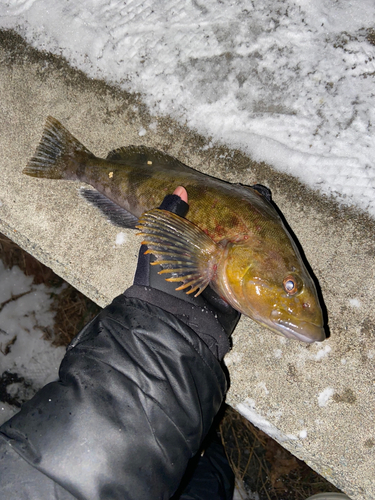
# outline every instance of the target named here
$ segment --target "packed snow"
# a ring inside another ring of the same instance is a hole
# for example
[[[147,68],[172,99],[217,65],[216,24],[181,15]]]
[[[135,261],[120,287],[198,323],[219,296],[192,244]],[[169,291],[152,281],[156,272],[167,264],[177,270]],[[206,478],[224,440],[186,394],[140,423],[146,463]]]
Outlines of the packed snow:
[[[217,142],[241,149],[255,159],[268,162],[275,168],[293,175],[312,187],[326,194],[333,194],[340,202],[357,205],[375,217],[375,95],[374,91],[375,59],[375,8],[373,0],[357,2],[318,0],[266,0],[259,2],[248,0],[193,0],[186,2],[174,0],[87,0],[81,3],[70,0],[3,0],[0,12],[0,27],[14,29],[35,47],[66,57],[72,65],[82,70],[92,77],[101,78],[128,91],[140,92],[153,114],[167,114],[193,128]],[[138,133],[147,136],[146,128]]]

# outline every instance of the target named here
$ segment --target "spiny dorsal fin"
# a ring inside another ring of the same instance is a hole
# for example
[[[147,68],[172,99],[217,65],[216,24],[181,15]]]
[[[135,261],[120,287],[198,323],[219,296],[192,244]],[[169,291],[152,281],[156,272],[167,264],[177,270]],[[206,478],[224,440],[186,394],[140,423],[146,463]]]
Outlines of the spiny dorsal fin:
[[[272,197],[271,190],[267,187],[263,185],[259,184],[257,184],[250,186],[250,187],[258,192],[265,197],[268,201],[272,201]]]
[[[113,161],[118,161],[129,166],[147,166],[168,167],[176,170],[191,171],[190,167],[185,165],[174,157],[154,148],[143,146],[136,146],[132,145],[129,146],[118,148],[109,153],[106,159]]]

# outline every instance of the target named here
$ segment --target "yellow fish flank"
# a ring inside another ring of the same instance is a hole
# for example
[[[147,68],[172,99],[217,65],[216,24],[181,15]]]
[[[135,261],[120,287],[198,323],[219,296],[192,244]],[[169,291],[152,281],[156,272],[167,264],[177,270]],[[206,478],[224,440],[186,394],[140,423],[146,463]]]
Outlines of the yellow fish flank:
[[[23,173],[34,177],[83,181],[96,189],[82,189],[81,194],[103,212],[113,223],[122,227],[138,227],[150,252],[156,256],[156,263],[162,266],[162,273],[169,275],[168,280],[183,283],[178,287],[199,295],[208,284],[234,308],[277,333],[306,342],[322,341],[326,338],[322,311],[315,286],[296,246],[269,198],[267,189],[256,186],[250,187],[227,183],[194,170],[168,155],[153,148],[129,146],[111,151],[105,159],[96,157],[61,125],[56,119],[48,117],[41,141]],[[172,193],[179,184],[187,189],[189,200],[189,210],[186,220],[170,212],[157,209],[166,194]]]

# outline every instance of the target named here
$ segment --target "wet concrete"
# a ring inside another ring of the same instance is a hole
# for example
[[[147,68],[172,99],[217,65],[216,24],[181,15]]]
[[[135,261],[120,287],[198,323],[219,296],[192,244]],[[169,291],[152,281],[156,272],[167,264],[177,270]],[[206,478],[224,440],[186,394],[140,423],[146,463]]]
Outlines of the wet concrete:
[[[132,283],[139,243],[134,232],[113,227],[77,194],[81,183],[33,179],[20,174],[38,143],[46,116],[51,115],[57,118],[96,155],[105,156],[111,149],[130,144],[143,144],[164,150],[194,168],[229,181],[247,184],[261,183],[270,187],[275,201],[298,238],[319,282],[327,309],[331,337],[322,344],[307,345],[277,336],[248,319],[242,319],[233,337],[233,350],[225,357],[232,381],[227,403],[239,409],[296,455],[354,499],[375,499],[375,396],[375,300],[375,222],[353,207],[343,207],[303,186],[293,178],[275,171],[267,165],[256,163],[241,153],[221,145],[209,146],[210,141],[165,117],[151,116],[139,96],[127,94],[72,69],[64,60],[35,51],[12,32],[0,32],[0,165],[0,231],[9,237],[101,306],[108,303]],[[124,244],[115,244],[118,232],[123,232]],[[138,135],[143,128],[146,135]]]

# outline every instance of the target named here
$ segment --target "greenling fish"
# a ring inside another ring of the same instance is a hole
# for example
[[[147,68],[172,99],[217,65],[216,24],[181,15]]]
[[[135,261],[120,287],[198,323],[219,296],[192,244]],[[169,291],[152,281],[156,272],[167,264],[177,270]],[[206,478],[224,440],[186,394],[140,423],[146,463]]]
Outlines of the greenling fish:
[[[296,245],[271,202],[268,190],[227,183],[194,170],[168,155],[153,148],[129,146],[111,151],[105,159],[98,158],[69,133],[56,119],[48,117],[41,141],[23,173],[34,177],[83,181],[96,189],[81,189],[82,195],[101,210],[113,223],[125,227],[138,227],[150,252],[156,256],[156,263],[163,266],[161,273],[171,274],[168,280],[183,283],[179,288],[199,294],[208,284],[234,308],[277,333],[306,342],[322,341],[326,338],[322,312],[314,283],[305,266]],[[179,184],[187,189],[190,208],[186,220],[170,212],[157,209],[166,194],[172,193]]]

